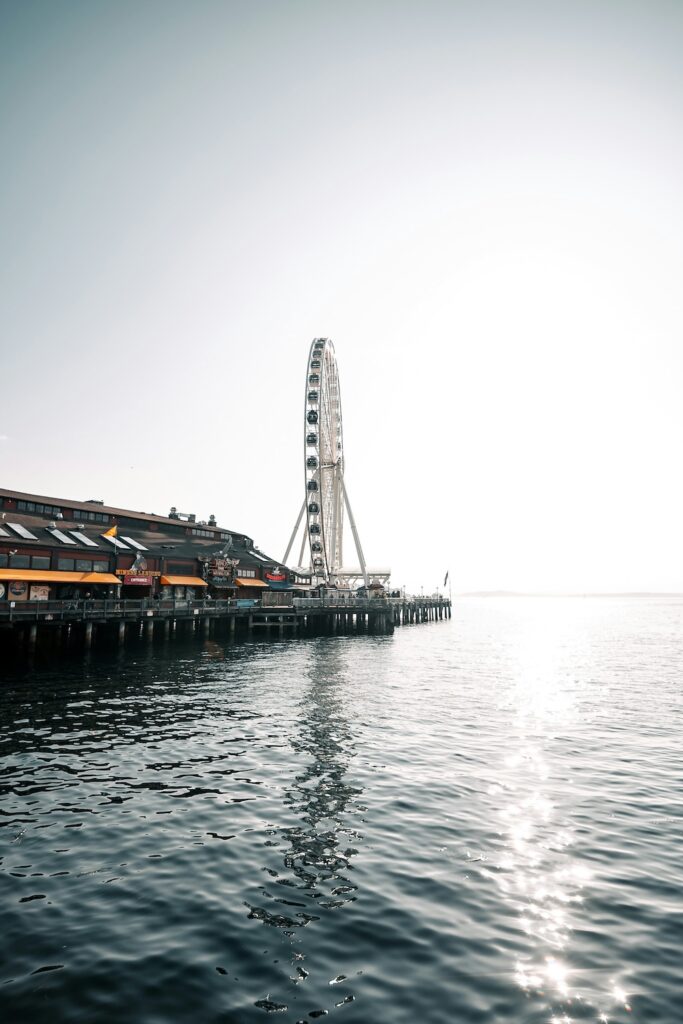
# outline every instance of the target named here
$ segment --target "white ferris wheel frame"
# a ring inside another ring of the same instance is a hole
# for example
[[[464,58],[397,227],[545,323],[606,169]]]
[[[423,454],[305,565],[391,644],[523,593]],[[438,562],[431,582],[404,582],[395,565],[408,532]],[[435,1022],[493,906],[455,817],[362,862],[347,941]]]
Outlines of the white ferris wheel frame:
[[[283,560],[286,564],[303,517],[306,521],[298,566],[304,566],[305,551],[308,546],[311,579],[314,584],[336,585],[343,566],[344,513],[346,509],[366,588],[369,582],[366,565],[344,481],[343,426],[339,375],[334,346],[330,339],[316,338],[311,344],[307,361],[304,400],[304,501]]]

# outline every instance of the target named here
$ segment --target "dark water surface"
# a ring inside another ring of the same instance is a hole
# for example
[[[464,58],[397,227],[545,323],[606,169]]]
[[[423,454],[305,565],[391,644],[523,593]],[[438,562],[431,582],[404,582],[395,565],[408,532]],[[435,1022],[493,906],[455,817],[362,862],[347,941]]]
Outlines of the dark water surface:
[[[679,1023],[683,1018],[683,774],[682,765],[683,603],[675,600],[474,600],[458,602],[452,622],[402,628],[393,636],[248,643],[179,642],[35,669],[30,675],[0,670],[0,1017],[8,1024],[42,1021],[90,1024],[204,1022],[310,1021],[322,1016],[350,1022],[517,1022],[630,1021]]]

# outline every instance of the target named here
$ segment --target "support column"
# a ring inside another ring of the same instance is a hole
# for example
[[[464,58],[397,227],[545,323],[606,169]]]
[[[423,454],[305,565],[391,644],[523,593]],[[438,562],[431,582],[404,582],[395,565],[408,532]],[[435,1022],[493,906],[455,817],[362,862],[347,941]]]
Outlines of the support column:
[[[154,621],[154,618],[147,618],[145,625],[145,632],[146,640],[149,644],[153,639]]]
[[[118,644],[121,645],[123,644],[125,639],[126,625],[124,619],[118,623]]]
[[[28,647],[29,651],[34,651],[36,647],[37,641],[37,623],[31,623],[29,628],[28,635]]]
[[[88,621],[85,625],[84,638],[84,646],[87,650],[90,648],[92,643],[93,627],[93,623]]]
[[[229,620],[229,635],[231,639],[234,639],[236,630],[236,616],[232,615]]]
[[[206,615],[203,620],[203,632],[205,637],[208,637],[210,632],[210,618]]]

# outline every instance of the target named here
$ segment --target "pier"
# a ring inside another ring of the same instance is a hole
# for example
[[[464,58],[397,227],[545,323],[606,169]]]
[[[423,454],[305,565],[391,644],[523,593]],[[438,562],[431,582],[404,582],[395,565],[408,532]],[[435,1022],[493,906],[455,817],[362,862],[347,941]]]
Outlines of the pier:
[[[37,649],[64,650],[88,650],[96,644],[121,645],[128,640],[139,639],[149,643],[179,636],[220,636],[232,638],[266,634],[275,637],[291,636],[352,634],[391,635],[396,627],[440,621],[451,617],[451,601],[443,597],[356,598],[352,595],[292,598],[288,602],[274,605],[223,600],[91,600],[0,602],[0,651],[29,652]]]

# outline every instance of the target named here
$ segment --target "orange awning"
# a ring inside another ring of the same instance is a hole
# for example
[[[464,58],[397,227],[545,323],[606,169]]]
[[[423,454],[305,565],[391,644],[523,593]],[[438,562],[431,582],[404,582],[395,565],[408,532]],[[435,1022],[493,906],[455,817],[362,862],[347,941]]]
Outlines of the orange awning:
[[[259,579],[240,578],[236,578],[235,582],[238,586],[247,587],[257,587],[264,588],[268,585],[263,581]]]
[[[159,582],[163,585],[184,586],[200,586],[205,587],[209,585],[199,577],[177,575],[162,575]]]
[[[103,573],[89,573],[69,571],[61,571],[18,569],[4,569],[0,570],[0,580],[32,582],[79,583],[121,583],[118,579],[111,574]]]

